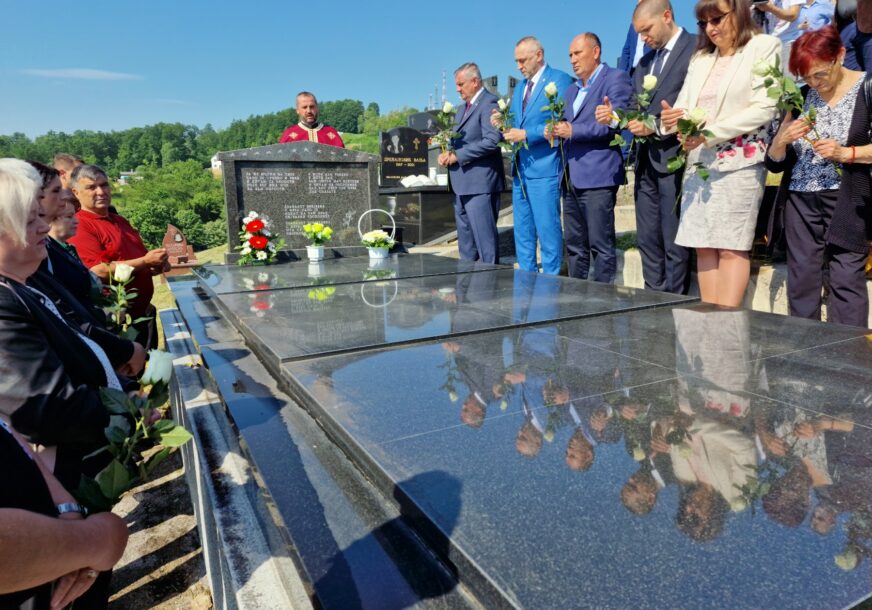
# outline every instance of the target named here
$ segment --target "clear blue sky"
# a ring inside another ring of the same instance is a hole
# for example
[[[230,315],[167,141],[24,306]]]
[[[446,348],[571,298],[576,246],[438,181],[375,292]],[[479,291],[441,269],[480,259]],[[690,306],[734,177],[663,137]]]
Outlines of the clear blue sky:
[[[518,76],[513,60],[513,45],[520,37],[531,34],[541,38],[550,64],[571,73],[567,58],[568,43],[575,34],[589,30],[601,35],[605,59],[613,65],[623,44],[635,0],[554,0],[537,4],[515,0],[442,2],[395,1],[367,2],[346,0],[303,3],[285,0],[216,1],[188,0],[90,0],[78,5],[52,0],[2,0],[4,29],[0,49],[0,134],[23,132],[31,137],[53,130],[69,132],[79,129],[110,131],[165,121],[224,128],[234,119],[289,108],[298,89],[313,90],[322,101],[349,98],[377,102],[383,112],[406,106],[424,108],[435,85],[441,87],[442,69],[448,72],[448,100],[457,101],[450,73],[464,61],[477,61],[485,75],[498,74],[502,91],[508,75]],[[678,22],[694,32],[693,0],[673,0]]]

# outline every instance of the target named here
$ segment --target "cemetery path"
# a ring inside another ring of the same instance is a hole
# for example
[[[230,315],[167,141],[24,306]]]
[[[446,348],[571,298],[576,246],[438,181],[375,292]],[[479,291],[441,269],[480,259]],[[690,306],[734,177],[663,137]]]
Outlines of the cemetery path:
[[[114,571],[109,610],[132,610],[145,609],[178,610],[184,609],[207,610],[213,607],[207,580],[198,531],[182,466],[181,455],[177,452],[159,467],[155,479],[134,489],[123,498],[113,511],[127,521],[130,537],[124,554]]]

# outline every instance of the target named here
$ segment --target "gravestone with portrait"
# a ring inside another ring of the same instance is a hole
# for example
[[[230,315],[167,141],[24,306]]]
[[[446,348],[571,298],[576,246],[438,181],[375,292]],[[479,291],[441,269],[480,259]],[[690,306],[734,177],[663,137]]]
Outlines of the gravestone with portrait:
[[[238,243],[242,219],[252,211],[269,218],[273,235],[286,240],[280,258],[302,258],[307,241],[302,232],[302,226],[308,222],[318,222],[331,226],[335,232],[327,247],[334,254],[359,254],[364,252],[359,243],[357,222],[362,213],[377,206],[378,190],[377,157],[369,154],[311,142],[296,142],[223,152],[218,155],[222,163],[228,227],[228,241],[231,251]],[[235,262],[239,255],[229,251],[225,257],[228,262]],[[368,231],[372,226],[369,215],[364,221],[363,231]]]
[[[427,149],[428,136],[417,130],[406,127],[397,127],[381,133],[381,141],[380,146],[382,159],[381,168],[381,179],[380,186],[385,187],[392,187],[399,186],[402,180],[408,176],[427,175],[429,170]]]

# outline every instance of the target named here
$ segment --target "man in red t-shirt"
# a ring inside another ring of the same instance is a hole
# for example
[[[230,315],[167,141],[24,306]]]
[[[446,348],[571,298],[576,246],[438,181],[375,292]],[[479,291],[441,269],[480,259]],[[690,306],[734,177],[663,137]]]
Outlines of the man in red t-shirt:
[[[299,123],[287,128],[279,139],[279,143],[303,142],[308,141],[345,148],[344,144],[337,130],[332,127],[318,122],[318,104],[314,94],[304,91],[298,94],[296,98],[296,109],[299,119]]]
[[[150,303],[154,290],[152,277],[170,269],[165,248],[148,250],[137,231],[120,215],[110,210],[111,204],[111,190],[107,175],[100,167],[93,165],[82,165],[74,169],[70,179],[70,186],[82,206],[76,215],[79,225],[77,234],[68,241],[75,246],[83,263],[107,285],[117,263],[124,263],[134,268],[133,280],[128,288],[137,290],[137,297],[132,301],[129,313],[133,319],[155,314]],[[147,347],[157,347],[148,339],[153,339],[151,329],[156,327],[152,324],[136,325],[140,342]]]

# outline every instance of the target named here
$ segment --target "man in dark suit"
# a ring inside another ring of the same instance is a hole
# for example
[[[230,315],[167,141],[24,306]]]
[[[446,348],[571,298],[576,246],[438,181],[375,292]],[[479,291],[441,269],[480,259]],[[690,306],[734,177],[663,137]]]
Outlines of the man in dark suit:
[[[636,140],[638,148],[635,160],[635,207],[638,245],[642,260],[645,288],[686,295],[689,285],[689,250],[674,243],[679,223],[678,208],[675,204],[682,183],[683,169],[670,174],[667,169],[667,161],[678,154],[679,143],[675,135],[660,136],[639,121],[631,121],[627,127],[635,137],[651,137],[646,143]],[[645,91],[643,85],[646,78],[656,77],[656,84],[650,92],[649,113],[659,119],[662,101],[674,104],[685,78],[690,60],[696,45],[696,36],[687,32],[674,22],[670,0],[643,0],[634,11],[633,25],[648,45],[654,50],[643,57],[633,75],[634,94],[639,95]],[[597,120],[604,125],[614,125],[611,104],[604,104],[597,108]]]
[[[491,112],[497,108],[497,97],[484,89],[479,68],[475,63],[466,63],[455,71],[455,83],[461,98],[466,104],[458,109],[453,130],[461,135],[453,141],[455,149],[441,154],[438,159],[440,165],[448,168],[451,188],[455,194],[455,210],[460,258],[466,260],[479,260],[489,263],[499,263],[498,240],[496,221],[499,209],[499,196],[505,185],[502,158],[499,146],[500,134],[490,121]]]
[[[614,211],[618,187],[625,182],[623,158],[619,148],[610,145],[616,130],[596,122],[594,111],[600,101],[608,97],[617,108],[626,108],[629,104],[632,88],[629,74],[601,62],[601,42],[594,33],[584,33],[574,38],[570,46],[570,61],[578,81],[568,87],[564,96],[565,104],[564,119],[553,128],[554,137],[562,138],[568,176],[564,181],[564,233],[570,277],[587,279],[592,257],[595,264],[593,280],[610,283],[615,279],[616,267]]]

